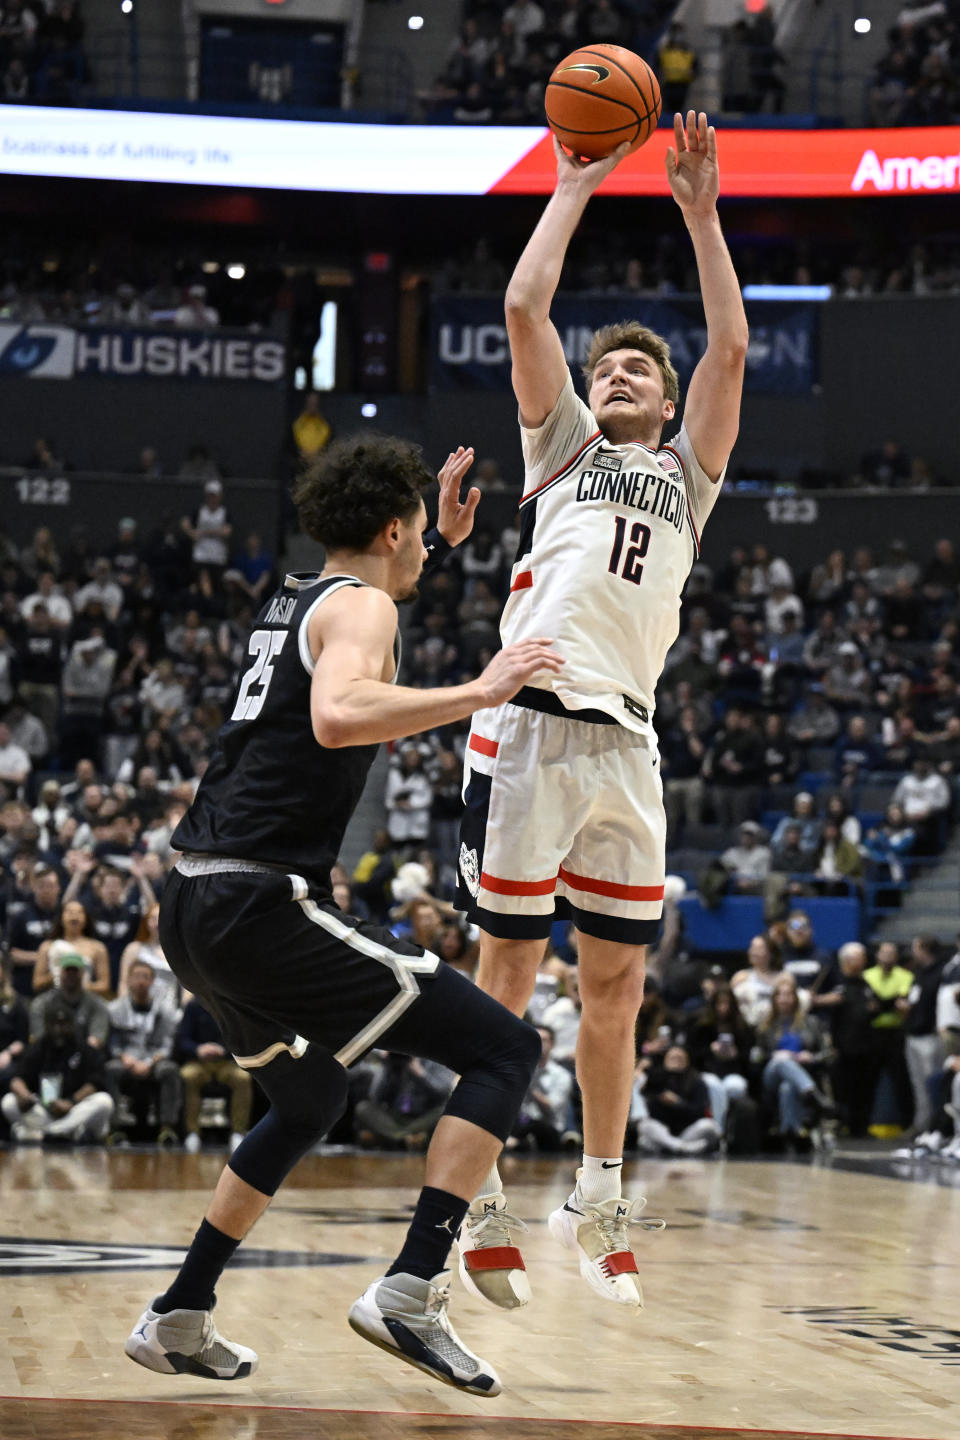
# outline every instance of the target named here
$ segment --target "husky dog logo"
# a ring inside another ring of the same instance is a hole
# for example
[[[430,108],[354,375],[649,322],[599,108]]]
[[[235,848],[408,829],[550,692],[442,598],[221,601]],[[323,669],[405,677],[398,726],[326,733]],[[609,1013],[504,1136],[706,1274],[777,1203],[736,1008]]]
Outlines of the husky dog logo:
[[[480,875],[478,855],[476,849],[468,849],[465,843],[462,842],[459,857],[459,868],[465,884],[468,890],[475,900],[479,895],[480,887]]]
[[[0,323],[0,372],[17,374],[32,378],[70,379],[73,375],[75,355],[75,332],[71,328],[54,325],[40,325],[22,326],[10,323]]]

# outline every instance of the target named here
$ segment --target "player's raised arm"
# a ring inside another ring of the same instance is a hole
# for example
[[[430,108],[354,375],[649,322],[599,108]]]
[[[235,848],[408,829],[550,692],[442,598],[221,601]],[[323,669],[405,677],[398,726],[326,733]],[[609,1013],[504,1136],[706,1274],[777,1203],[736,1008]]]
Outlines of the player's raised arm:
[[[522,641],[499,652],[477,679],[457,686],[423,690],[392,684],[394,638],[397,622],[396,606],[386,593],[374,587],[348,588],[331,597],[313,616],[307,633],[312,654],[319,650],[311,687],[311,718],[316,741],[328,748],[373,744],[414,734],[467,717],[479,709],[499,704],[510,698],[538,672],[558,670],[563,662],[543,637]]]
[[[668,149],[666,159],[667,177],[676,202],[681,208],[694,248],[707,327],[707,347],[692,376],[687,392],[684,423],[699,463],[712,480],[719,478],[737,438],[748,333],[740,286],[723,236],[716,208],[719,186],[716,133],[704,114],[689,112],[685,128],[681,114],[674,117],[675,146]]]
[[[587,163],[568,155],[554,137],[557,160],[557,186],[511,277],[505,296],[506,321],[511,350],[513,384],[524,426],[537,429],[552,411],[567,377],[567,366],[559,336],[550,318],[550,307],[558,285],[566,250],[592,193],[630,148],[625,143],[605,159]]]

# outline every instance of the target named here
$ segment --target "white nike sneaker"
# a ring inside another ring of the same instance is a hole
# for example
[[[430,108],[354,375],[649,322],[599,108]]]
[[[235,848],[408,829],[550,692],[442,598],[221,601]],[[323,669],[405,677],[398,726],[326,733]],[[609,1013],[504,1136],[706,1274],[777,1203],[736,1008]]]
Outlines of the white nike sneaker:
[[[913,1155],[920,1158],[936,1156],[944,1144],[944,1136],[939,1130],[925,1132],[918,1136],[913,1145]]]
[[[636,1259],[630,1247],[627,1232],[628,1225],[639,1225],[648,1230],[662,1230],[667,1222],[656,1218],[639,1218],[647,1202],[644,1196],[632,1201],[620,1197],[596,1203],[586,1203],[581,1194],[578,1171],[575,1191],[561,1208],[551,1213],[548,1220],[549,1230],[554,1239],[578,1255],[581,1275],[595,1291],[609,1301],[641,1309],[644,1303]]]
[[[525,1306],[531,1300],[531,1288],[521,1253],[514,1243],[512,1233],[514,1229],[527,1230],[526,1224],[510,1214],[503,1194],[499,1192],[491,1195],[478,1196],[470,1206],[457,1237],[459,1256],[459,1275],[466,1289],[491,1305],[508,1310]]]
[[[374,1280],[349,1310],[349,1325],[365,1339],[436,1379],[457,1389],[482,1397],[492,1397],[501,1393],[501,1383],[494,1369],[468,1349],[455,1333],[448,1317],[450,1271],[441,1271],[429,1281],[403,1272]]]
[[[258,1357],[253,1350],[227,1340],[218,1333],[210,1311],[178,1309],[162,1315],[149,1307],[139,1319],[124,1348],[126,1355],[140,1365],[162,1374],[190,1374],[208,1379],[231,1380],[246,1378],[257,1369]]]

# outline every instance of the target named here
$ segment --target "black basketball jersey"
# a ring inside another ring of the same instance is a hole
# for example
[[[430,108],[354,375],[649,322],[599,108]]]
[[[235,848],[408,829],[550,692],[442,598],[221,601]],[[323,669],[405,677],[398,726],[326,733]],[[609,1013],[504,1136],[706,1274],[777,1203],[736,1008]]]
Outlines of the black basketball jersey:
[[[249,663],[241,678],[232,713],[219,732],[213,755],[193,803],[175,831],[171,843],[177,850],[246,859],[280,866],[326,885],[347,825],[359,799],[378,745],[326,749],[314,737],[310,712],[310,691],[314,665],[306,634],[315,607],[340,588],[365,584],[351,575],[289,575],[258,615],[248,643]],[[399,667],[399,633],[395,642],[395,659]]]

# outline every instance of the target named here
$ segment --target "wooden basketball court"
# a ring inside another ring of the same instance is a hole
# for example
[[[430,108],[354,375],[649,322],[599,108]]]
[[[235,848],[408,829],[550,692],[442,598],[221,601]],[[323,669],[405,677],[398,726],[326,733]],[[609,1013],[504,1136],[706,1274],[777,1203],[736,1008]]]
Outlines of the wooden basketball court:
[[[145,1303],[163,1288],[201,1216],[223,1155],[20,1149],[0,1153],[0,1438],[6,1440],[245,1440],[611,1440],[634,1433],[642,1440],[840,1435],[952,1440],[960,1436],[960,1196],[956,1170],[903,1166],[840,1150],[827,1161],[642,1161],[631,1167],[669,1229],[637,1237],[648,1307],[638,1315],[595,1299],[548,1234],[544,1217],[569,1191],[572,1162],[517,1158],[504,1165],[512,1207],[531,1224],[524,1248],[536,1295],[531,1306],[512,1315],[489,1310],[454,1283],[453,1319],[465,1340],[498,1367],[505,1390],[491,1402],[460,1395],[364,1344],[346,1325],[346,1308],[396,1251],[423,1165],[407,1156],[321,1155],[304,1160],[255,1231],[219,1289],[218,1322],[225,1333],[257,1349],[261,1367],[250,1380],[219,1386],[192,1378],[155,1376],[125,1359],[122,1343]]]

